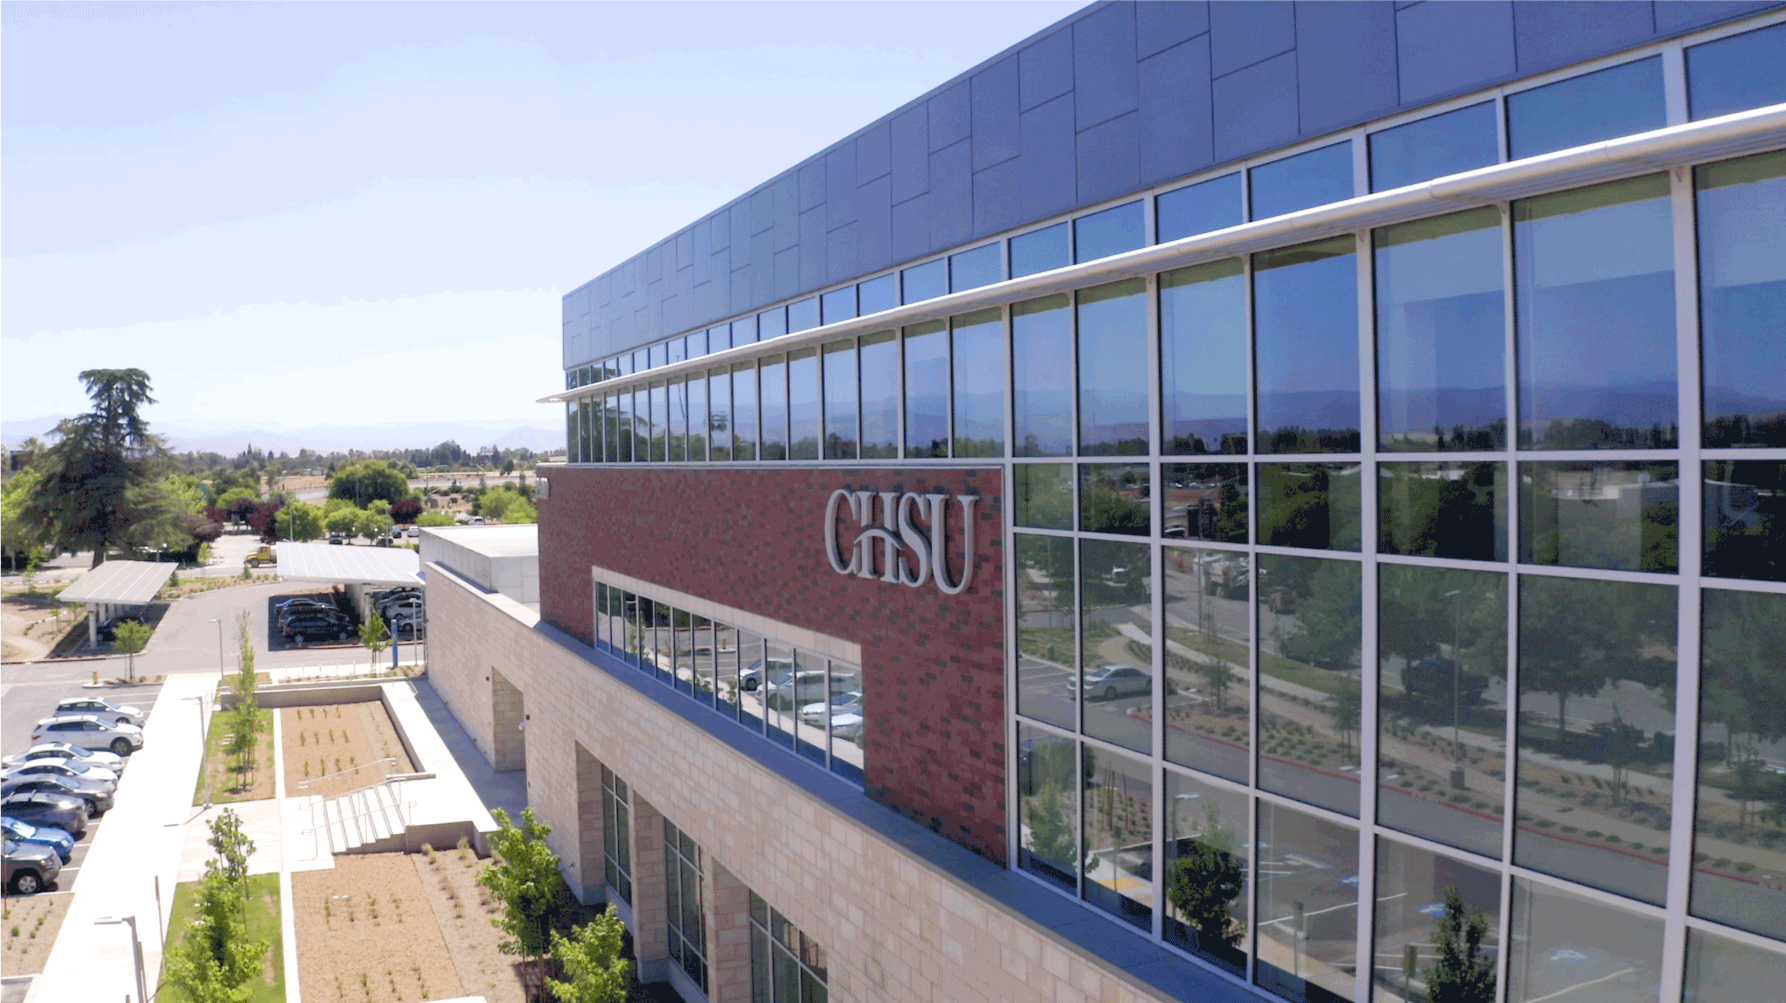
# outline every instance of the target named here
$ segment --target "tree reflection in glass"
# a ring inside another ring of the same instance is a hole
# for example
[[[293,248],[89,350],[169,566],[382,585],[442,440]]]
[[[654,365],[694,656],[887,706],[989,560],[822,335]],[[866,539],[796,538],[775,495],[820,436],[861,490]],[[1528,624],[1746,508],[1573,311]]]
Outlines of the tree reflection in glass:
[[[1076,721],[1074,598],[1074,541],[1067,538],[1017,533],[1014,539],[1017,562],[1017,621],[1018,665],[1017,712],[1072,730]]]
[[[1080,781],[1075,742],[1038,728],[1019,725],[1018,792],[1020,810],[1019,867],[1072,892],[1076,890],[1079,871],[1077,796]]]
[[[1087,745],[1083,748],[1084,770],[1084,838],[1086,873],[1082,892],[1089,903],[1145,930],[1150,929],[1154,902],[1152,870],[1154,792],[1147,763]]]
[[[1505,463],[1482,462],[1474,463],[1379,463],[1379,553],[1487,561],[1505,561],[1507,554],[1506,511],[1506,467]]]
[[[1380,837],[1377,841],[1375,932],[1376,965],[1372,980],[1372,998],[1379,1003],[1495,1003],[1499,949],[1500,881],[1493,871]]]
[[[1249,556],[1243,552],[1167,546],[1162,554],[1165,601],[1165,756],[1172,761],[1241,782],[1247,781],[1252,671],[1249,645],[1251,632]]]
[[[1262,463],[1258,465],[1259,542],[1266,545],[1312,549],[1358,551],[1361,545],[1362,519],[1360,490],[1361,468],[1358,464],[1290,464]]]
[[[1704,465],[1703,493],[1705,538],[1703,574],[1707,576],[1781,582],[1786,580],[1786,461],[1707,461]]]
[[[1525,563],[1673,573],[1679,568],[1679,465],[1674,462],[1528,462],[1521,464],[1520,560]]]
[[[1260,657],[1259,776],[1261,787],[1354,816],[1358,813],[1359,729],[1362,717],[1360,654],[1362,627],[1361,565],[1351,561],[1259,554],[1260,584],[1256,594]]]
[[[1247,932],[1248,902],[1246,874],[1250,847],[1249,797],[1167,770],[1165,776],[1163,869],[1165,910],[1162,931],[1165,940],[1239,975],[1244,975],[1251,944]]]
[[[1248,542],[1248,471],[1244,464],[1163,464],[1161,470],[1161,512],[1162,534],[1168,539],[1177,538],[1243,544]]]
[[[1149,473],[1146,464],[1087,464],[1080,467],[1080,510],[1079,529],[1083,531],[1147,537],[1151,531]]]

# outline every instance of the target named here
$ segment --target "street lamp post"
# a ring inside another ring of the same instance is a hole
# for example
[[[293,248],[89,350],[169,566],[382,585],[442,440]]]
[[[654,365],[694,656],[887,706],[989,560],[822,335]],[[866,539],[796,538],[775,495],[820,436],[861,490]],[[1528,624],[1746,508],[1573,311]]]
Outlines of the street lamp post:
[[[135,915],[121,917],[102,917],[95,920],[96,925],[108,925],[125,924],[130,927],[134,959],[138,1003],[147,1003],[148,997],[146,985],[145,970],[141,943],[137,932]]]
[[[218,647],[220,683],[226,678],[223,621],[219,618],[214,618],[209,621],[217,624],[218,632]]]

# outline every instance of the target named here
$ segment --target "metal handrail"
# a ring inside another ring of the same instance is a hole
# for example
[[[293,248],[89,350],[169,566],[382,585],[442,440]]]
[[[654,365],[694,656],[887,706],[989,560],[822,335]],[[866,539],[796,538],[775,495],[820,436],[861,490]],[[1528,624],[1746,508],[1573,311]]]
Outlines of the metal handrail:
[[[406,815],[413,815],[412,810],[417,801],[412,800],[401,802],[394,802],[388,807],[397,813],[398,820],[407,828]],[[350,816],[342,816],[336,821],[345,829],[349,823],[356,823],[376,810],[383,810],[384,805],[364,808]],[[301,831],[298,835],[313,835],[318,832],[329,828],[333,823],[326,822]]]
[[[300,781],[298,787],[299,791],[307,791],[315,784],[331,779],[384,763],[396,764],[396,757],[386,757],[366,764],[361,764],[323,776]],[[363,787],[354,789],[337,796],[344,796],[367,788]],[[368,787],[384,782],[392,775],[387,773],[386,776]]]

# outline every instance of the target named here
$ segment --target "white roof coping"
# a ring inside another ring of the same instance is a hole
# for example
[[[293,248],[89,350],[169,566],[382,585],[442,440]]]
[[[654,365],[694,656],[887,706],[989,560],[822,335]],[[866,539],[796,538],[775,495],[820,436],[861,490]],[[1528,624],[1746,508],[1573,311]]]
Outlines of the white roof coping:
[[[537,524],[502,525],[498,524],[457,527],[430,527],[421,529],[424,535],[432,535],[444,541],[481,555],[496,558],[537,556],[539,552]]]

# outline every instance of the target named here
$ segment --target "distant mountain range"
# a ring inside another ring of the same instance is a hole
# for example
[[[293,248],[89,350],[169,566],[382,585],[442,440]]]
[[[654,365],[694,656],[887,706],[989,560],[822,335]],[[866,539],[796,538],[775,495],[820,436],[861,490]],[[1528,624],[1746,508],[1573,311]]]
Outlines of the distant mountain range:
[[[516,422],[444,422],[353,425],[338,424],[289,429],[239,428],[224,430],[188,427],[175,423],[157,423],[154,428],[176,452],[209,451],[233,457],[248,448],[294,454],[307,447],[320,453],[420,448],[428,448],[450,440],[471,452],[487,446],[505,450],[523,448],[545,453],[565,448],[564,429]],[[0,438],[9,448],[32,436],[45,437],[64,416],[45,417],[0,423]]]

